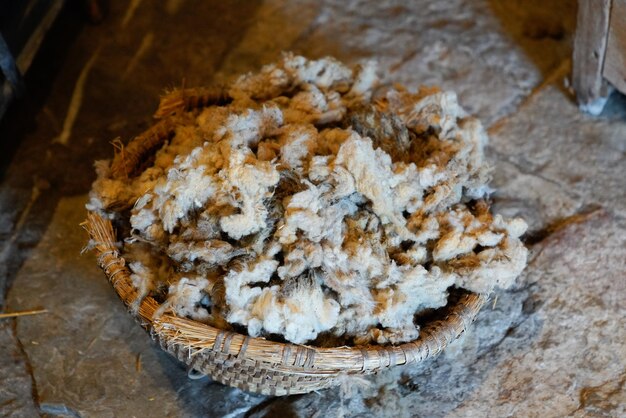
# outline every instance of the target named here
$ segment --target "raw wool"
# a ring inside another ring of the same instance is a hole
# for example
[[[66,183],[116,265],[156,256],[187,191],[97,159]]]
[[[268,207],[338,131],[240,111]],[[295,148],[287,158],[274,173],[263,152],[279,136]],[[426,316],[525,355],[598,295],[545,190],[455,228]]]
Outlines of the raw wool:
[[[139,197],[154,187],[158,179],[162,177],[166,170],[171,167],[177,156],[186,155],[193,149],[203,144],[206,132],[211,131],[209,127],[200,128],[196,126],[183,126],[176,126],[175,134],[171,141],[167,143],[156,152],[153,164],[141,173],[138,177],[121,179],[113,178],[110,171],[110,161],[106,160],[95,162],[97,177],[90,193],[90,200],[86,207],[90,210],[97,211],[102,215],[106,214],[111,215],[118,213],[133,206]],[[218,119],[219,113],[213,112],[212,118]]]
[[[136,309],[140,303],[147,295],[159,293],[160,289],[167,288],[172,281],[176,282],[178,274],[174,269],[167,256],[158,251],[152,246],[143,242],[134,241],[136,242],[127,242],[124,247],[124,256],[132,272],[131,279],[138,292],[138,297],[133,308]]]
[[[165,312],[172,311],[178,315],[201,321],[207,321],[210,317],[209,312],[202,303],[207,294],[206,290],[209,286],[209,282],[206,278],[199,277],[193,278],[183,277],[169,287],[167,300],[160,306],[155,315],[159,316]]]
[[[510,286],[526,265],[527,251],[519,239],[527,227],[521,219],[508,220],[490,213],[487,203],[489,169],[482,153],[488,137],[480,122],[465,114],[454,93],[422,88],[414,94],[400,87],[378,89],[376,64],[370,61],[351,69],[329,57],[315,61],[286,53],[279,62],[264,67],[259,73],[242,76],[227,89],[232,102],[185,112],[172,138],[157,151],[150,166],[133,178],[113,179],[108,162],[99,162],[89,207],[129,226],[124,249],[140,295],[167,289],[167,298],[159,310],[224,327],[245,326],[250,336],[278,337],[300,344],[328,339],[353,344],[399,344],[419,337],[415,316],[445,306],[451,286],[482,293]]]
[[[318,334],[333,327],[336,323],[340,307],[336,301],[325,295],[319,279],[299,277],[280,284],[262,288],[257,284],[269,282],[279,263],[275,259],[266,258],[257,262],[252,267],[245,267],[240,271],[231,271],[225,276],[226,301],[230,308],[227,320],[232,323],[246,324],[250,335],[255,337],[267,333],[282,335],[288,340],[305,342],[316,338]]]
[[[274,165],[266,161],[258,161],[251,150],[246,147],[232,148],[226,171],[222,170],[218,175],[221,179],[220,190],[223,196],[223,200],[227,199],[234,209],[238,212],[221,218],[220,223],[222,230],[232,238],[237,239],[258,232],[267,226],[266,222],[268,210],[263,201],[271,196],[271,189],[279,182],[279,174]]]

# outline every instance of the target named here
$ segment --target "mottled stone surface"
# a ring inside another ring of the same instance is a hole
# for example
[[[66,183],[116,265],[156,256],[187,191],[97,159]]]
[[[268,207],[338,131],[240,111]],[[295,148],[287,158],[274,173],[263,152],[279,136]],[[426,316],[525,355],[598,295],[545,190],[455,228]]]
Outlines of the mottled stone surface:
[[[10,284],[7,306],[0,291],[0,306],[11,311],[45,306],[50,313],[0,322],[0,416],[106,416],[401,417],[506,417],[620,417],[626,414],[626,99],[614,97],[600,119],[581,114],[566,91],[567,67],[575,17],[575,0],[455,0],[444,2],[387,0],[234,2],[169,0],[164,2],[110,2],[107,17],[101,26],[84,26],[71,9],[66,10],[26,81],[31,90],[24,103],[17,102],[0,127],[1,148],[0,219],[0,288]],[[148,335],[131,319],[89,254],[79,255],[86,238],[77,226],[84,217],[83,203],[93,177],[91,161],[111,155],[110,140],[120,135],[124,140],[146,127],[163,87],[179,85],[185,76],[187,86],[213,82],[274,60],[285,49],[315,57],[329,54],[350,63],[378,58],[385,81],[400,81],[412,88],[431,83],[459,92],[461,103],[490,127],[491,145],[487,151],[493,165],[494,209],[509,216],[523,216],[530,224],[531,263],[514,290],[498,293],[480,314],[472,330],[435,360],[364,379],[350,380],[337,389],[286,398],[265,398],[202,380],[190,381],[183,367],[153,345]],[[82,105],[67,146],[51,142],[61,131],[75,83],[86,62],[97,53],[96,61],[87,79]],[[139,4],[132,15],[129,3]]]
[[[624,177],[626,170],[626,124],[624,120],[615,120],[611,123],[581,113],[557,87],[549,87],[530,99],[528,104],[514,115],[507,122],[490,140],[495,160],[506,162],[523,175],[530,175],[546,185],[532,188],[543,192],[547,199],[554,199],[544,208],[542,217],[549,218],[559,212],[548,212],[560,206],[566,211],[582,204],[603,206],[622,217],[626,216],[626,181]],[[526,200],[534,190],[524,193],[520,190],[517,194],[519,200]],[[496,181],[495,185],[507,189],[506,185]],[[556,202],[557,196],[561,196],[562,202]],[[552,185],[553,193],[547,193]],[[571,208],[566,202],[574,203]]]

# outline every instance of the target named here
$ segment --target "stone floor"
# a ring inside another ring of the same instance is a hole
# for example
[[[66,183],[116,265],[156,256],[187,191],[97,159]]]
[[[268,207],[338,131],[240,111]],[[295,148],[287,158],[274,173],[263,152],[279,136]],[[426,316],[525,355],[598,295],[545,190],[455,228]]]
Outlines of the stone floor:
[[[579,113],[568,87],[575,8],[573,0],[451,0],[446,2],[385,0],[205,1],[122,2],[110,0],[103,23],[91,26],[70,1],[47,39],[27,77],[28,95],[10,109],[0,126],[0,306],[7,312],[45,307],[49,313],[15,319],[0,319],[0,416],[106,417],[110,416],[313,417],[410,417],[619,417],[626,416],[626,99],[616,94],[598,119]],[[160,94],[167,86],[208,84],[274,60],[283,49],[317,57],[330,54],[349,63],[378,58],[386,80],[399,81],[411,87],[432,83],[458,92],[464,108],[482,118],[492,137],[488,152],[494,168],[494,209],[503,214],[524,216],[532,227],[525,238],[531,250],[530,264],[514,290],[499,293],[481,313],[471,332],[434,360],[418,366],[398,369],[338,389],[284,398],[266,398],[203,380],[188,380],[185,369],[155,347],[124,310],[89,254],[80,254],[86,238],[80,228],[86,194],[94,178],[92,161],[110,156],[112,138],[128,138],[147,126]]]

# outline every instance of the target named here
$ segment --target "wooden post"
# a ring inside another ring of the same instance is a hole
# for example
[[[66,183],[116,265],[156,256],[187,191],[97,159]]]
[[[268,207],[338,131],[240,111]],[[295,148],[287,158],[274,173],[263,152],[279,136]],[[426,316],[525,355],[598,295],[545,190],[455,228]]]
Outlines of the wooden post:
[[[604,78],[614,86],[618,90],[626,95],[626,0],[612,0],[610,21],[603,73]]]
[[[600,113],[609,93],[609,87],[603,76],[603,69],[607,44],[611,6],[612,0],[578,0],[578,6],[577,25],[574,43],[573,64],[573,86],[576,92],[578,102],[582,109],[595,114]]]

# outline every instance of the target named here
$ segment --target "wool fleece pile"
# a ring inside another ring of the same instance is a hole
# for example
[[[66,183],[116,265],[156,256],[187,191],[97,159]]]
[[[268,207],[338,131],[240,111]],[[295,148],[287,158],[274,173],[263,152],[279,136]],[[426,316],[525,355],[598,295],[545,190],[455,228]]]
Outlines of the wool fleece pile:
[[[331,58],[316,60],[285,54],[279,62],[263,67],[259,73],[242,76],[223,91],[220,104],[204,103],[187,91],[174,91],[163,98],[157,115],[167,119],[172,133],[136,167],[125,167],[136,163],[121,150],[115,160],[96,163],[98,175],[87,208],[111,218],[123,235],[123,255],[129,264],[134,284],[142,296],[150,295],[163,302],[157,314],[172,313],[223,328],[295,343],[321,344],[324,338],[351,344],[396,344],[416,339],[420,332],[415,317],[446,305],[451,287],[482,293],[510,286],[526,265],[527,251],[518,238],[527,230],[523,220],[492,215],[484,198],[490,192],[483,150],[488,138],[480,122],[464,113],[454,93],[422,88],[416,94],[398,86],[379,87],[375,63],[369,62],[352,69]],[[116,175],[113,168],[117,159],[125,175]]]

